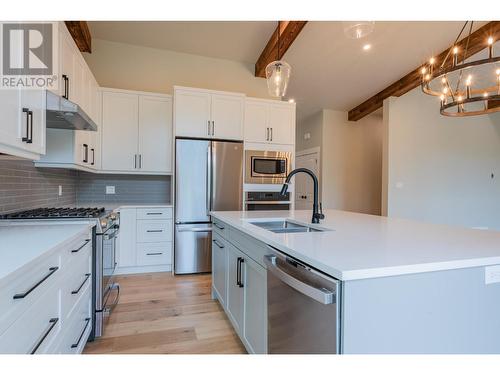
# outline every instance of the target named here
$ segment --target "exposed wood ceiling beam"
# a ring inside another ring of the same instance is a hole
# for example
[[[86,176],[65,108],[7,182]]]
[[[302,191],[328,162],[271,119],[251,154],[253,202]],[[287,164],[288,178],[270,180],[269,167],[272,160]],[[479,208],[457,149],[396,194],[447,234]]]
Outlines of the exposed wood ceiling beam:
[[[255,77],[265,77],[265,67],[271,62],[281,58],[285,54],[307,22],[308,21],[281,21],[273,33],[255,65]],[[279,50],[279,57],[278,54],[278,32],[279,34],[279,39],[280,43]]]
[[[356,121],[364,117],[382,107],[385,99],[392,96],[398,97],[419,86],[422,78],[421,71],[422,65],[364,102],[352,109],[348,113],[348,119],[351,121]],[[494,21],[488,23],[471,34],[465,59],[477,53],[486,47],[486,40],[490,35],[496,40],[500,40],[500,21]],[[435,56],[436,61],[434,66],[439,66],[446,57],[448,49]],[[463,55],[467,38],[467,36],[456,44]],[[450,66],[452,59],[449,58],[444,66],[446,68]],[[459,62],[464,57],[459,53]]]
[[[81,52],[86,52],[91,53],[91,36],[90,31],[88,25],[86,21],[65,21],[66,26],[75,42]]]

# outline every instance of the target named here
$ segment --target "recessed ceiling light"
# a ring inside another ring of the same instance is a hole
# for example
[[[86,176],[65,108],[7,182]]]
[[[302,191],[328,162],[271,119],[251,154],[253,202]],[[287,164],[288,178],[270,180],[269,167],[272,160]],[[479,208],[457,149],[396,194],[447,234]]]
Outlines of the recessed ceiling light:
[[[288,102],[291,103],[295,103],[295,101],[292,97],[292,99],[289,99]]]
[[[366,44],[362,46],[363,50],[367,51],[371,49],[371,44]]]

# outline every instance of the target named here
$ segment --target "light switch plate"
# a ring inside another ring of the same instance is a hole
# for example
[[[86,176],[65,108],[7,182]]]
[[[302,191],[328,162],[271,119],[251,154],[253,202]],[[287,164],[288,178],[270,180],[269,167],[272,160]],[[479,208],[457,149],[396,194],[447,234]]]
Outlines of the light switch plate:
[[[59,185],[58,188],[58,195],[61,196],[62,196],[62,185]]]
[[[489,266],[485,267],[485,284],[500,283],[500,265],[497,265],[493,266]]]
[[[115,186],[106,186],[106,194],[115,194]]]

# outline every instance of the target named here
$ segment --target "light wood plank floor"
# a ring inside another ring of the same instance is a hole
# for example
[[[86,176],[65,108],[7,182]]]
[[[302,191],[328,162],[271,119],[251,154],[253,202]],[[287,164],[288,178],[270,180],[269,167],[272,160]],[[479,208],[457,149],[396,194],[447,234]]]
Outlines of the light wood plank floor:
[[[152,353],[177,354],[197,354],[246,353],[245,349],[232,327],[219,303],[211,299],[211,275],[196,275],[174,276],[170,273],[153,273],[147,274],[118,276],[116,280],[120,285],[121,293],[119,303],[111,315],[103,336],[93,342],[88,343],[83,353],[94,354],[110,354],[114,353],[129,354],[135,353],[148,354]]]

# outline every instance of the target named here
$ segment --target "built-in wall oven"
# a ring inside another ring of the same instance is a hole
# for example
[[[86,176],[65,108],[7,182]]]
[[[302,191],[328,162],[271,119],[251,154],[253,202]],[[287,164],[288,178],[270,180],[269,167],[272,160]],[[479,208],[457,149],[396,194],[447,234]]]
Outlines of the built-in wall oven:
[[[120,289],[119,284],[114,282],[114,275],[117,264],[117,243],[119,232],[119,226],[118,213],[108,222],[104,224],[102,232],[96,234],[96,255],[94,259],[95,264],[94,268],[95,286],[95,321],[93,337],[97,337],[102,336],[104,327],[111,312],[118,302]]]
[[[291,205],[290,198],[290,193],[287,192],[285,195],[281,195],[280,192],[253,192],[246,192],[245,197],[245,210],[250,211],[278,210],[289,210]]]
[[[282,184],[291,170],[292,152],[274,151],[245,150],[245,183],[254,184]]]

